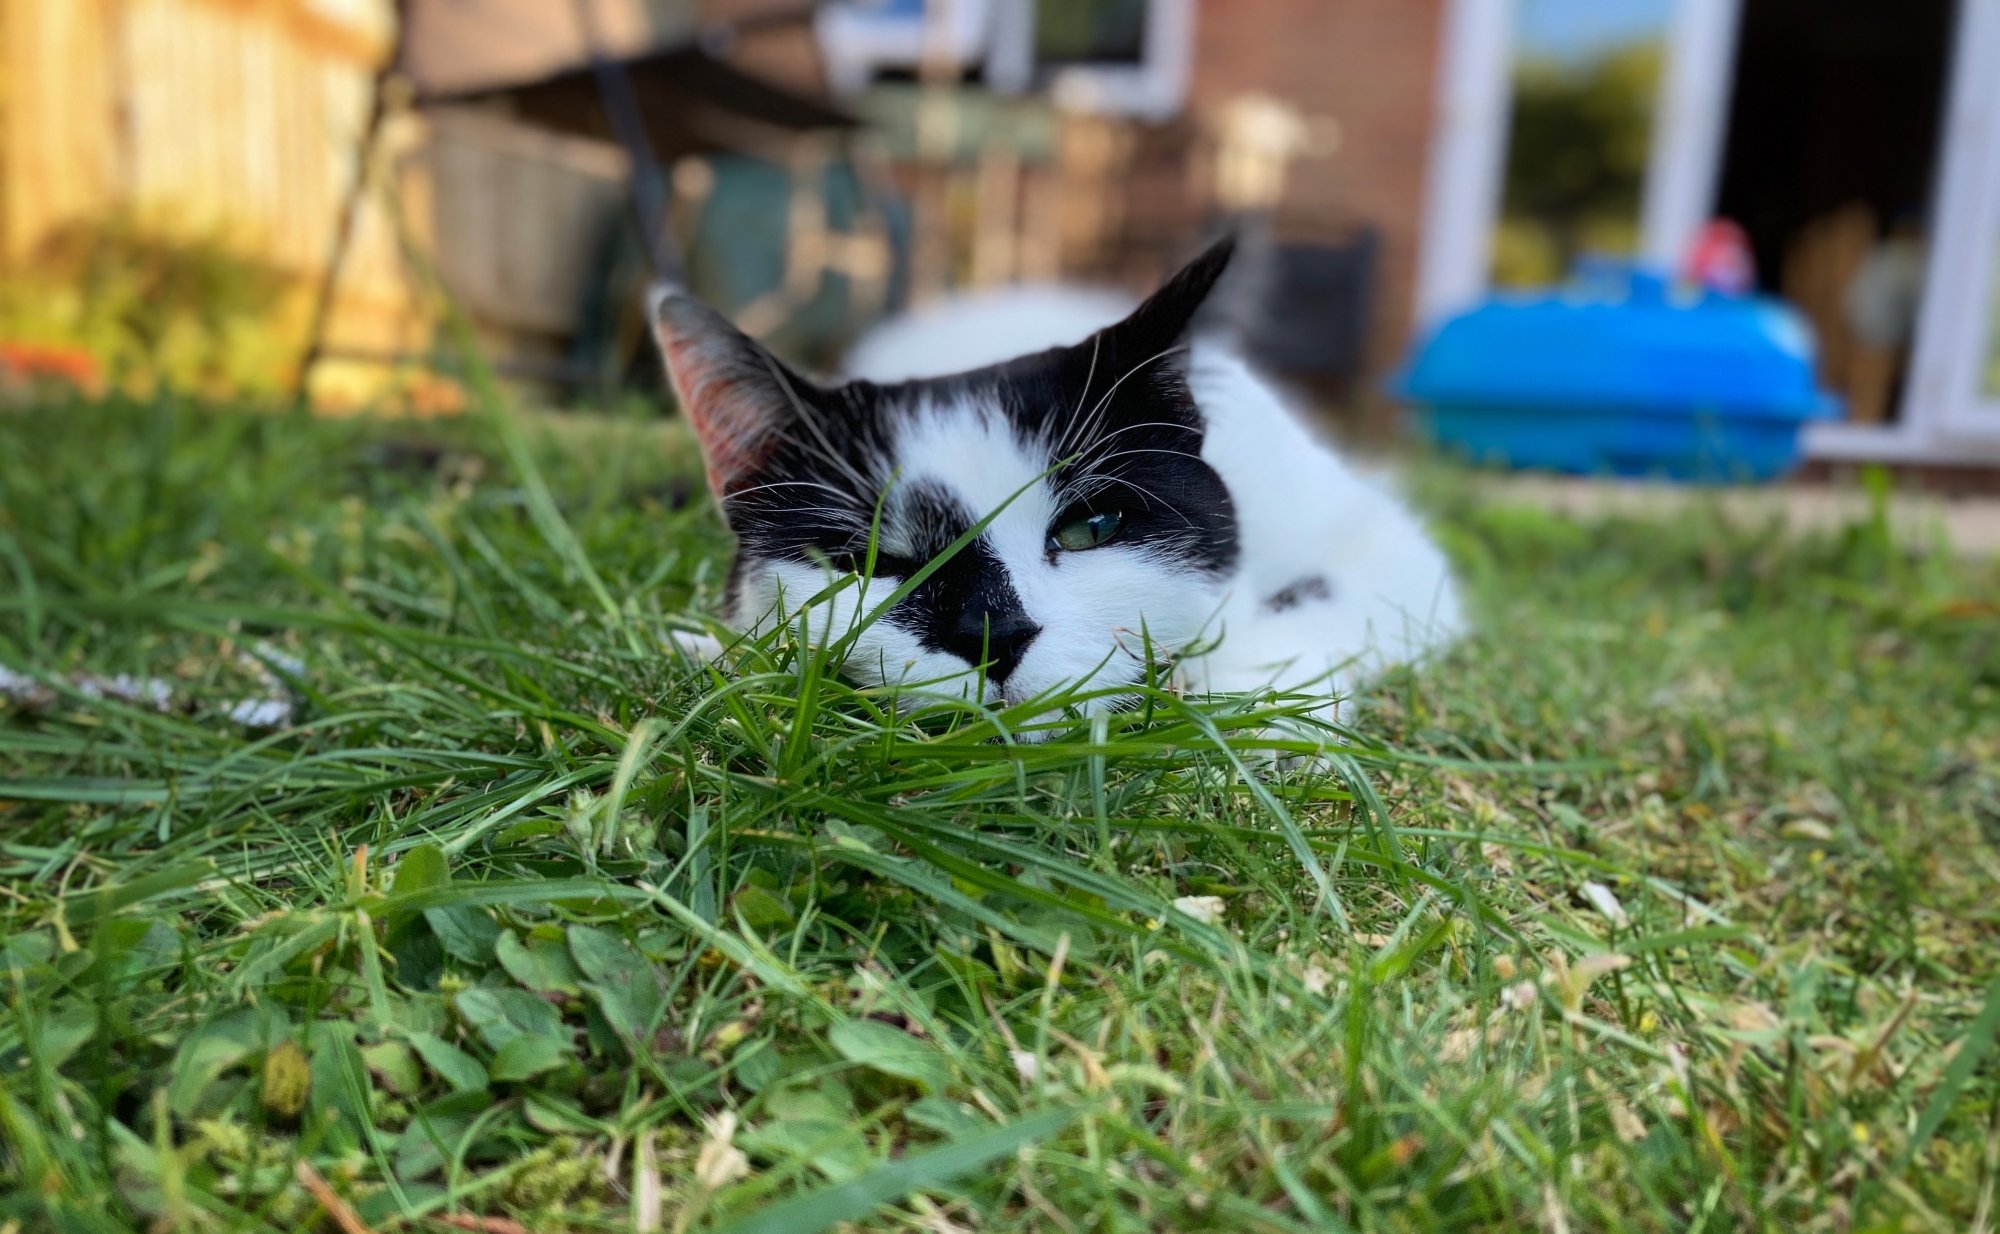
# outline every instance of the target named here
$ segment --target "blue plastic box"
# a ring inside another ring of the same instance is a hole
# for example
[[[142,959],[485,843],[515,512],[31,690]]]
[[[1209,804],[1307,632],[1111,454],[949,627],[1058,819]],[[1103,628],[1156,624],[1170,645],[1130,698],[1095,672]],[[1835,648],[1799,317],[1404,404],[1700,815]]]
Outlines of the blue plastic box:
[[[1576,473],[1651,476],[1704,481],[1761,480],[1783,475],[1797,466],[1803,424],[1839,415],[1840,403],[1816,386],[1812,332],[1802,315],[1776,299],[1674,291],[1656,274],[1602,262],[1581,267],[1577,282],[1563,291],[1494,299],[1445,322],[1421,346],[1396,386],[1416,408],[1416,426],[1431,442],[1479,461]]]

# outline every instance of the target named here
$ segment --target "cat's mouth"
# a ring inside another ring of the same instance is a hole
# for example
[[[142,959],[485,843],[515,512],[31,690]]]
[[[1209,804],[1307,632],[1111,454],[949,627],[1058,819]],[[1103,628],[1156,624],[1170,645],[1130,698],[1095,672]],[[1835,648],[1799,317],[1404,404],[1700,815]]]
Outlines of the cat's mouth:
[[[1003,709],[1043,706],[1031,723],[1040,726],[1054,726],[1037,739],[1044,740],[1060,729],[1060,720],[1087,721],[1091,716],[1128,709],[1136,704],[1139,696],[1136,692],[1149,677],[1145,665],[1134,665],[1123,671],[1103,670],[1083,680],[1057,683],[1036,689],[1010,682],[998,689],[989,683],[988,705]],[[1168,681],[1167,669],[1158,669],[1160,682]]]
[[[976,699],[982,706],[999,712],[1038,707],[1033,724],[1053,723],[1065,717],[1083,717],[1128,706],[1135,696],[1122,692],[1136,689],[1144,679],[1144,674],[1094,676],[1083,681],[1066,681],[1034,685],[996,682],[980,679],[970,670],[961,677],[920,685],[905,685],[901,692],[906,699],[963,702]]]
[[[991,707],[1014,708],[1041,702],[1049,705],[1049,715],[1075,714],[1086,716],[1125,709],[1133,704],[1137,696],[1126,691],[1136,691],[1150,681],[1171,689],[1180,680],[1176,658],[1161,647],[1152,645],[1149,657],[1120,639],[1113,654],[1089,673],[1077,678],[1025,680],[1018,673],[999,683],[985,681],[984,701]]]

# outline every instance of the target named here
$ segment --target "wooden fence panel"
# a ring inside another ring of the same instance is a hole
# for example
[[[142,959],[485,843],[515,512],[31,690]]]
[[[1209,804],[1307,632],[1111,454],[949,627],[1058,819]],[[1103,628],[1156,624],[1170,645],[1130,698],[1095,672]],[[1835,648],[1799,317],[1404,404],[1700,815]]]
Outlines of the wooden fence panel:
[[[96,216],[113,193],[117,178],[118,143],[115,138],[110,56],[111,0],[0,0],[0,263],[25,256],[50,235],[78,219]]]
[[[375,72],[391,48],[392,0],[0,0],[0,270],[32,264],[39,250],[70,226],[127,217],[154,235],[187,240],[222,238],[236,252],[295,276],[302,289],[322,277],[343,198],[353,180]],[[535,131],[473,110],[405,117],[390,126],[381,155],[415,242],[427,251],[445,284],[496,342],[547,343],[573,330],[607,230],[623,207],[627,163],[612,146]],[[365,197],[342,273],[329,336],[336,347],[364,353],[410,353],[429,344],[424,297],[411,278],[393,216],[379,190]],[[288,323],[305,315],[290,302],[272,310]]]
[[[234,248],[294,273],[311,274],[323,263],[341,194],[350,180],[376,65],[389,50],[389,0],[0,0],[0,262],[21,262],[66,225],[123,213],[162,233],[192,238],[225,234]]]
[[[621,152],[607,144],[538,132],[473,111],[441,110],[429,114],[428,137],[420,153],[430,212],[427,235],[442,280],[483,325],[560,335],[573,329],[608,228],[616,223],[624,201],[627,161]]]

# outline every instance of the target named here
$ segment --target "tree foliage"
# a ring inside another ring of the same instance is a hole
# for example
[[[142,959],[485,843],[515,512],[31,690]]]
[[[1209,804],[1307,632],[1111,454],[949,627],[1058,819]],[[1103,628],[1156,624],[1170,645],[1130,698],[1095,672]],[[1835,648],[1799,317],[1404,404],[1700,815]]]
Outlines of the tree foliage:
[[[1578,65],[1531,58],[1516,66],[1497,274],[1503,282],[1545,282],[1557,277],[1584,250],[1626,251],[1633,247],[1650,144],[1653,99],[1661,62],[1661,48],[1644,42]]]

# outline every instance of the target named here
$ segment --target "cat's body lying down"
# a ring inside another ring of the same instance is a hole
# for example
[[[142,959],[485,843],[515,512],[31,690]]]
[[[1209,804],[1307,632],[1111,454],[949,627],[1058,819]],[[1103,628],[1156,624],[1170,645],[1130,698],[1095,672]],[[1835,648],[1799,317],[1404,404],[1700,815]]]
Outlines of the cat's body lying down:
[[[849,359],[855,382],[830,389],[807,384],[688,296],[665,294],[654,314],[670,374],[703,445],[712,484],[739,542],[725,617],[735,629],[757,629],[801,605],[846,571],[875,574],[811,606],[811,636],[831,641],[980,520],[993,516],[980,535],[853,641],[844,669],[855,680],[1018,704],[1081,682],[1098,689],[1139,681],[1148,655],[1178,655],[1177,680],[1196,692],[1305,688],[1330,695],[1383,665],[1419,656],[1459,632],[1460,608],[1445,558],[1394,494],[1355,473],[1290,414],[1276,394],[1222,346],[1187,339],[1190,322],[1229,258],[1226,244],[1210,251],[1137,309],[1110,294],[1041,287],[975,297],[879,328]]]

